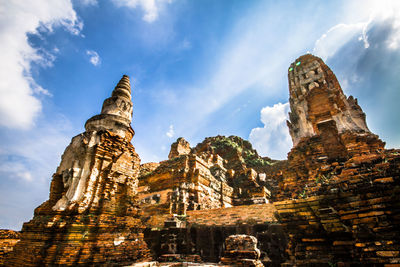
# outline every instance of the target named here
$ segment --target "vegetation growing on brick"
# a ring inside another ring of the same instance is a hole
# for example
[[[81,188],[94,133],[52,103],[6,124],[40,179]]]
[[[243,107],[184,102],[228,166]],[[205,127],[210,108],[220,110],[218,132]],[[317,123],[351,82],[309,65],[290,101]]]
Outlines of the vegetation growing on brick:
[[[250,142],[241,138],[237,136],[231,136],[227,137],[219,135],[215,137],[209,137],[195,147],[193,151],[198,151],[203,150],[207,147],[215,152],[225,159],[229,161],[234,159],[239,161],[244,164],[248,167],[262,167],[266,166],[271,165],[274,161],[268,158],[264,158],[258,155],[257,151],[253,148]]]

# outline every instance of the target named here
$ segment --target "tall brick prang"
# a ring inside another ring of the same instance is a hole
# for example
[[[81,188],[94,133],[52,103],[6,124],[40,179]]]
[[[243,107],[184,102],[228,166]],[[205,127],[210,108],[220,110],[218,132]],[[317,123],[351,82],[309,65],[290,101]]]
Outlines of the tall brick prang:
[[[291,112],[289,113],[290,119],[287,123],[295,147],[301,145],[301,141],[309,139],[313,137],[319,137],[324,146],[324,151],[322,155],[332,158],[339,157],[344,157],[358,153],[364,153],[375,152],[383,149],[384,143],[368,129],[366,122],[366,115],[358,104],[356,99],[351,96],[347,97],[345,96],[335,75],[327,65],[320,58],[307,54],[298,58],[289,67],[288,74]]]

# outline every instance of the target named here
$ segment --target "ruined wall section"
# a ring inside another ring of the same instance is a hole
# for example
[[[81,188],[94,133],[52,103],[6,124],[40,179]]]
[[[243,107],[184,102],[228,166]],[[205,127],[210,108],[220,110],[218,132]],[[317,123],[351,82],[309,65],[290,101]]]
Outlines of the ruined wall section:
[[[159,163],[151,163],[142,165],[142,169],[139,181],[139,198],[145,214],[146,222],[151,222],[158,213],[184,214],[191,210],[204,210],[241,205],[268,203],[270,192],[262,183],[266,182],[264,174],[264,180],[260,180],[260,175],[253,168],[247,167],[247,164],[254,166],[266,166],[269,161],[258,156],[257,152],[252,148],[250,143],[238,137],[229,137],[220,136],[212,138],[208,138],[191,150],[188,142],[181,138],[171,145],[170,159]]]
[[[289,238],[288,253],[289,265],[304,266],[315,265],[322,266],[327,264],[349,266],[355,265],[372,266],[394,266],[400,264],[400,245],[399,241],[400,233],[398,226],[400,222],[400,199],[399,195],[400,185],[400,152],[396,150],[389,150],[384,153],[352,158],[344,164],[337,164],[327,167],[325,175],[312,182],[321,184],[319,188],[311,185],[302,188],[303,192],[299,198],[294,200],[287,200],[274,203],[279,215],[278,219],[287,230]]]
[[[182,258],[198,255],[204,261],[218,262],[223,256],[222,250],[224,238],[231,234],[251,234],[258,238],[262,262],[267,265],[278,266],[395,266],[400,264],[400,233],[397,226],[400,222],[400,197],[400,150],[388,150],[383,153],[366,155],[355,157],[345,162],[323,167],[324,175],[313,181],[318,187],[312,185],[302,188],[303,194],[296,199],[288,199],[270,204],[237,206],[228,208],[188,211],[186,215],[180,218],[186,222],[186,227],[163,227],[159,225],[150,226],[145,236],[156,257],[167,254]]]
[[[191,200],[189,206],[188,205],[189,210],[210,209],[233,206],[232,205],[233,188],[227,184],[228,170],[225,169],[222,163],[222,159],[216,155],[205,160],[195,155],[190,155],[189,158],[190,173],[188,181],[194,181],[194,187],[188,187],[189,191],[189,199]],[[182,187],[186,185],[181,185]]]
[[[192,155],[182,155],[169,160],[161,162],[157,168],[150,172],[143,175],[139,179],[139,199],[146,215],[150,216],[154,215],[158,212],[176,214],[186,214],[186,210],[192,210],[218,208],[232,205],[232,198],[233,190],[226,182],[227,170],[216,160],[210,159],[207,161],[201,158],[191,154]]]
[[[217,155],[223,159],[222,163],[229,173],[229,179],[227,179],[229,185],[234,188],[234,205],[246,205],[258,203],[267,203],[270,196],[270,191],[273,186],[267,178],[265,173],[266,169],[277,162],[266,157],[260,157],[255,149],[253,149],[251,143],[236,136],[217,136],[207,138],[193,149],[193,153],[201,157],[210,157],[210,155]]]

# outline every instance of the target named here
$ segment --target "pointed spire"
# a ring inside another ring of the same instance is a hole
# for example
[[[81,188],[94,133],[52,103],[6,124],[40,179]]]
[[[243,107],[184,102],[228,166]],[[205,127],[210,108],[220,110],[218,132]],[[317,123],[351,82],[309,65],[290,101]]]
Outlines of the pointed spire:
[[[129,90],[130,91],[131,91],[130,84],[129,76],[127,75],[123,75],[123,76],[120,80],[116,87],[117,88],[124,88]]]
[[[130,126],[132,115],[133,106],[131,98],[131,91],[129,78],[126,74],[122,77],[113,91],[111,97],[104,100],[101,112],[102,113],[91,118],[86,122],[85,127],[86,131],[108,130],[118,134],[122,136],[122,137],[126,137],[130,140],[133,136],[134,132]]]
[[[129,78],[127,75],[123,75],[123,76],[113,91],[112,96],[104,101],[101,114],[111,114],[123,117],[131,121],[132,115],[132,109],[131,92]]]
[[[131,99],[131,90],[129,76],[125,75],[123,75],[119,82],[113,91],[112,96],[112,97],[116,97],[120,96],[125,97]]]

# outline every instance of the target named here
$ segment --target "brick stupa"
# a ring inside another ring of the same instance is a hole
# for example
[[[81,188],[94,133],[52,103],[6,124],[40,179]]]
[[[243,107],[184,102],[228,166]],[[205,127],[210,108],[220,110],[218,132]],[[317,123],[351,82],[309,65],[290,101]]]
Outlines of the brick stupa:
[[[49,199],[36,209],[32,220],[24,224],[21,233],[21,239],[6,262],[6,266],[81,265],[123,265],[148,258],[149,254],[146,244],[143,240],[142,228],[135,199],[140,163],[140,159],[134,148],[130,142],[134,134],[130,125],[132,116],[131,90],[128,76],[124,75],[113,91],[112,96],[104,101],[101,114],[90,118],[85,125],[86,131],[74,137],[64,153],[60,164],[52,179]]]

